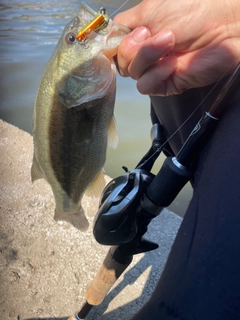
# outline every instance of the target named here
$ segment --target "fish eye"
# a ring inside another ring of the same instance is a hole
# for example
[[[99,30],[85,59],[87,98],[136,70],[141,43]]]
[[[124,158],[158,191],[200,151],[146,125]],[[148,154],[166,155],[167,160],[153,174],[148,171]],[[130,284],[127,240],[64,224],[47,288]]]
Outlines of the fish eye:
[[[76,35],[73,33],[68,33],[65,38],[67,44],[71,45],[71,44],[75,43],[76,39]]]

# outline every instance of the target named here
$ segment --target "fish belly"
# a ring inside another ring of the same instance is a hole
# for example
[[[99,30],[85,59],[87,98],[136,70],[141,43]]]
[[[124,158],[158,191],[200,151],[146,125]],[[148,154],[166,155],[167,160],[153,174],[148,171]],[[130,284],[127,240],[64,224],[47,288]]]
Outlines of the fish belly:
[[[54,220],[63,220],[69,222],[74,226],[82,231],[86,230],[88,226],[88,222],[81,206],[81,200],[86,189],[91,185],[102,170],[106,159],[106,152],[108,136],[108,130],[109,124],[113,116],[113,110],[115,93],[101,99],[84,104],[78,107],[70,108],[54,103],[50,110],[46,111],[42,106],[36,106],[34,132],[34,159],[32,169],[32,181],[43,177],[50,185],[54,195],[56,206]]]

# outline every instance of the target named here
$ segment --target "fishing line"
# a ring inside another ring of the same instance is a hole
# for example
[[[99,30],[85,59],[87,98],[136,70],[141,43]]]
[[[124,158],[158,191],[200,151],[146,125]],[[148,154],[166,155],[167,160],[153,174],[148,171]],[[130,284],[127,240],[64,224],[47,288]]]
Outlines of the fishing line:
[[[173,132],[170,136],[155,152],[143,163],[136,168],[139,169],[145,164],[153,157],[155,156],[157,152],[161,151],[164,146],[178,133],[181,129],[191,118],[197,110],[201,107],[204,102],[214,90],[225,76],[226,76],[228,72],[236,61],[234,60],[230,65],[225,71],[221,77],[214,85],[209,92],[197,106],[193,111],[181,125],[177,128],[175,132]]]
[[[109,16],[110,18],[114,15],[126,5],[130,0],[126,0],[120,7]]]

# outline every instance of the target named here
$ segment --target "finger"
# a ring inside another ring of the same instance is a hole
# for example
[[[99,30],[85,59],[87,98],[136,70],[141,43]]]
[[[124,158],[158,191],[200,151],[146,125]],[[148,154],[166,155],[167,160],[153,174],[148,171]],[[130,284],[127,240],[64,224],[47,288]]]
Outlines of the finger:
[[[136,27],[140,26],[139,21],[140,14],[142,13],[141,6],[142,5],[141,3],[127,10],[116,15],[113,20],[117,23],[122,24],[127,27],[131,29],[135,29]]]
[[[177,67],[177,57],[173,56],[167,56],[160,60],[154,65],[149,68],[139,79],[137,83],[137,87],[138,91],[142,94],[149,95],[154,95],[165,96],[173,94],[179,94],[178,90],[175,86],[173,80],[173,75]]]
[[[142,45],[142,42],[149,38],[151,36],[150,31],[145,27],[143,26],[136,29],[131,33],[130,34],[125,36],[121,42],[118,48],[117,59],[117,65],[120,75],[125,76],[129,76],[129,74],[128,69],[131,62],[135,57],[139,49]]]
[[[149,67],[153,65],[161,58],[171,51],[174,46],[174,35],[170,30],[166,30],[159,33],[153,37],[150,38],[143,42],[141,46],[138,50],[134,58],[131,62],[128,69],[129,74],[133,79],[138,80],[142,75]]]

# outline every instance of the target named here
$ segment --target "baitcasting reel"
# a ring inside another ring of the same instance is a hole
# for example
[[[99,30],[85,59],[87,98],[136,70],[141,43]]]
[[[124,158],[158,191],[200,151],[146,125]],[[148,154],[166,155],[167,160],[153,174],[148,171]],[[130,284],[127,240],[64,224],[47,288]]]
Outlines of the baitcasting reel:
[[[147,191],[147,189],[155,176],[150,171],[155,161],[159,155],[162,149],[161,146],[164,144],[165,140],[162,133],[162,129],[159,124],[154,124],[151,130],[152,145],[147,153],[138,164],[136,169],[129,171],[124,166],[123,168],[126,172],[125,174],[114,179],[104,188],[99,205],[99,209],[95,218],[93,232],[95,238],[100,244],[107,245],[118,245],[128,243],[135,240],[137,236],[144,234],[147,230],[144,221],[144,228],[142,228],[142,221],[147,219],[150,222],[153,217],[152,214],[143,213],[143,209],[140,204]],[[161,208],[157,207],[160,214]]]
[[[93,233],[96,239],[100,244],[111,245],[117,245],[130,242],[137,234],[138,228],[139,213],[137,209],[143,194],[155,176],[150,172],[140,169],[135,169],[111,181],[104,190],[100,200],[99,209],[95,219]]]

